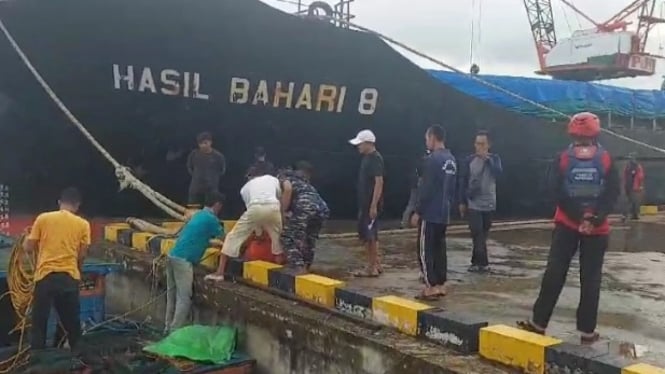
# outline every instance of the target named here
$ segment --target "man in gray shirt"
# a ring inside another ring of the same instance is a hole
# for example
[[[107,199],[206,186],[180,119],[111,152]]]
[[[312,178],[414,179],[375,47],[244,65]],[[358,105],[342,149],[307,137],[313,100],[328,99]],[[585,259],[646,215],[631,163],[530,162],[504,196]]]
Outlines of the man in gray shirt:
[[[495,154],[489,153],[490,143],[489,134],[485,131],[479,131],[475,139],[475,154],[468,156],[465,161],[460,163],[459,178],[459,208],[461,216],[467,218],[473,242],[473,252],[469,272],[489,272],[489,263],[487,249],[487,240],[492,222],[492,215],[496,208],[496,179],[502,172],[502,165],[500,157]]]
[[[198,149],[193,150],[190,154],[187,160],[187,168],[192,178],[189,188],[189,192],[188,203],[194,205],[202,204],[207,194],[219,191],[219,179],[225,174],[226,166],[224,155],[212,147],[212,135],[206,131],[197,136]]]

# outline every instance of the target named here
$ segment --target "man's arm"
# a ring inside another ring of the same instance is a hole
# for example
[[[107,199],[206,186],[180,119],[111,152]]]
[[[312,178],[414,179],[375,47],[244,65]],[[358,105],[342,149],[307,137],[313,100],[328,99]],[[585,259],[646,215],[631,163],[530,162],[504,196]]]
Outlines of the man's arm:
[[[196,150],[193,150],[189,155],[187,159],[187,169],[190,175],[193,175],[194,169],[194,156],[196,152]]]
[[[218,152],[218,161],[220,165],[220,176],[224,176],[226,171],[226,162],[225,157],[222,153]]]
[[[31,228],[29,234],[25,238],[23,245],[25,250],[29,253],[34,253],[38,250],[38,246],[39,240],[41,236],[42,230],[43,220],[40,214],[35,220]]]
[[[79,271],[82,275],[83,270],[83,266],[86,256],[87,258],[88,249],[91,243],[91,231],[90,224],[85,220],[85,226],[82,231],[78,254],[78,265]]]
[[[419,189],[418,200],[415,211],[421,217],[425,208],[430,202],[432,198],[435,188],[436,179],[434,178],[437,167],[436,162],[432,158],[428,158],[425,162],[423,170],[423,181]]]
[[[491,154],[488,159],[488,163],[489,165],[490,171],[493,177],[496,178],[503,172],[502,161],[498,154]]]
[[[381,198],[383,193],[384,181],[383,174],[384,176],[384,169],[383,160],[377,156],[371,159],[371,163],[369,169],[370,174],[369,176],[374,178],[374,187],[371,200],[370,209],[370,216],[372,212],[377,212],[378,208],[378,204]]]
[[[620,177],[617,168],[616,168],[613,160],[610,160],[610,165],[607,176],[605,187],[602,194],[600,196],[598,202],[596,214],[596,219],[591,221],[591,222],[595,227],[603,223],[608,216],[613,210],[621,191],[621,186]]]
[[[290,181],[286,180],[285,179],[282,185],[283,190],[280,203],[281,203],[282,214],[284,215],[290,208],[291,201],[292,197],[292,185]]]
[[[470,157],[466,157],[459,163],[458,170],[458,182],[457,193],[458,203],[461,205],[467,205],[467,192],[469,180],[469,171]]]

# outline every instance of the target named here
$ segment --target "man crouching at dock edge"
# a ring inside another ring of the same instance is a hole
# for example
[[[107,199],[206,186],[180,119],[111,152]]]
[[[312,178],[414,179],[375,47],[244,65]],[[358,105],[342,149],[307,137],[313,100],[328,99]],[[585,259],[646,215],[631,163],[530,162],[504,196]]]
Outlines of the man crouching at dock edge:
[[[577,329],[581,332],[581,344],[592,344],[600,338],[596,331],[603,262],[609,239],[610,228],[608,218],[620,193],[620,178],[609,153],[596,140],[601,131],[600,122],[597,116],[591,113],[585,112],[574,115],[568,126],[568,132],[574,142],[557,157],[550,172],[551,186],[556,194],[557,207],[554,218],[555,226],[546,270],[542,280],[540,292],[534,306],[532,320],[517,322],[520,328],[544,335],[556,303],[564,285],[571,261],[579,247],[581,292],[577,315]]]
[[[70,349],[76,353],[78,342],[81,336],[79,287],[84,259],[91,241],[91,230],[89,222],[76,215],[81,202],[81,196],[76,188],[68,188],[63,191],[58,202],[59,210],[41,214],[37,217],[25,242],[25,247],[28,252],[37,251],[37,262],[34,277],[35,282],[32,309],[32,325],[31,348],[35,350],[45,348],[48,319],[52,305],[55,308],[67,336]]]

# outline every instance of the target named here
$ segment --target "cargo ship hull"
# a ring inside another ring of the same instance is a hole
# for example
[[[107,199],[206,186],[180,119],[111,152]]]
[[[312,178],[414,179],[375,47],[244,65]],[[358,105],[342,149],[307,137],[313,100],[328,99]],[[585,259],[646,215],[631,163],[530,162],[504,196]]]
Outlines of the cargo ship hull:
[[[498,208],[502,215],[520,216],[545,214],[551,207],[543,196],[540,181],[554,152],[567,144],[562,127],[546,121],[515,114],[472,98],[439,82],[374,35],[339,28],[320,20],[287,15],[256,0],[200,0],[185,2],[177,0],[18,0],[0,2],[0,17],[30,60],[65,104],[118,161],[143,170],[142,179],[157,190],[183,203],[188,180],[184,162],[198,132],[209,131],[215,136],[215,146],[227,156],[228,170],[220,188],[230,197],[226,215],[237,215],[242,208],[238,193],[255,146],[264,146],[275,165],[285,165],[305,158],[316,166],[315,184],[328,201],[336,218],[355,217],[355,187],[359,156],[347,142],[360,128],[374,129],[386,163],[386,214],[397,216],[408,198],[409,178],[416,158],[423,152],[423,131],[433,123],[443,124],[448,130],[448,146],[459,156],[471,151],[474,132],[482,128],[492,131],[495,150],[502,155],[507,170],[499,184],[501,200]],[[97,216],[153,215],[157,212],[137,192],[118,192],[113,169],[67,119],[39,85],[5,38],[0,38],[0,182],[10,185],[12,212],[34,212],[53,207],[59,189],[73,184],[82,188],[85,198],[84,213]]]

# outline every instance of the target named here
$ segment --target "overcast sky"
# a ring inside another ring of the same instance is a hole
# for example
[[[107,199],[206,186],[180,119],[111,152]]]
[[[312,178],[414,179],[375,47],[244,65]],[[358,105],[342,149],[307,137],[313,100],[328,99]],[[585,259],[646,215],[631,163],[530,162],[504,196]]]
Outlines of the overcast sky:
[[[474,62],[480,66],[482,73],[504,75],[535,76],[533,72],[538,68],[537,59],[528,21],[522,0],[356,0],[352,5],[352,12],[357,17],[354,22],[387,35],[431,56],[444,61],[464,71],[468,71],[470,66],[471,27],[475,24]],[[591,24],[571,10],[558,0],[552,0],[558,39],[570,36],[571,30],[591,28]],[[631,0],[570,0],[581,10],[597,21],[604,21],[627,5]],[[606,81],[602,83],[634,88],[659,89],[665,72],[665,60],[659,60],[656,76]],[[657,26],[650,35],[647,51],[657,54],[664,54],[665,25]],[[261,0],[277,8],[291,12],[296,11],[296,6],[279,0]],[[434,64],[409,55],[413,61],[426,68],[438,68]],[[328,0],[331,4],[338,1]],[[660,8],[655,14],[660,15]]]

